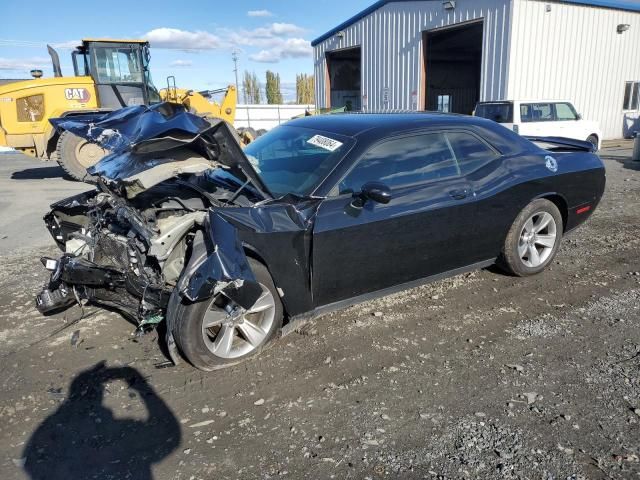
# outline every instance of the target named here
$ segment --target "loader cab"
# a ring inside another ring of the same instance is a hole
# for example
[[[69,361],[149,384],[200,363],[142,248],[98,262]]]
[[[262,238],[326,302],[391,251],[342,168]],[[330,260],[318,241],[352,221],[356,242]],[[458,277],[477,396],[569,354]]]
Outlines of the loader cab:
[[[148,42],[132,40],[83,40],[81,45],[72,53],[73,68],[76,76],[91,76],[94,81],[100,108],[107,109],[117,109],[134,105],[147,105],[160,102],[160,97],[152,81],[149,66],[150,55]]]

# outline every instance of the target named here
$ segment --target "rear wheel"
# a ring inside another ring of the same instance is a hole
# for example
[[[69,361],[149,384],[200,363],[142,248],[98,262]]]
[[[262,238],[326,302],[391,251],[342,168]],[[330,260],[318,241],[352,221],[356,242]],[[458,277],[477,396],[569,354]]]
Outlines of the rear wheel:
[[[181,351],[194,366],[202,370],[213,370],[236,364],[259,353],[277,334],[282,326],[283,308],[273,281],[266,267],[257,261],[249,258],[249,263],[256,278],[262,288],[262,294],[252,307],[239,316],[228,313],[236,306],[231,301],[222,295],[198,303],[181,305],[178,314],[178,320],[174,333],[175,339]]]
[[[598,138],[594,133],[587,138],[587,142],[591,143],[594,147],[594,151],[598,151],[598,146],[599,140]]]
[[[499,264],[507,271],[517,276],[527,276],[535,274],[545,269],[555,256],[561,241],[563,229],[563,220],[560,212],[554,203],[545,199],[537,199],[522,210],[512,225],[506,238]]]
[[[70,132],[66,131],[60,135],[58,140],[55,155],[55,159],[67,174],[76,180],[91,183],[96,179],[87,172],[87,168],[93,166],[109,152],[98,145],[90,142],[77,136]]]

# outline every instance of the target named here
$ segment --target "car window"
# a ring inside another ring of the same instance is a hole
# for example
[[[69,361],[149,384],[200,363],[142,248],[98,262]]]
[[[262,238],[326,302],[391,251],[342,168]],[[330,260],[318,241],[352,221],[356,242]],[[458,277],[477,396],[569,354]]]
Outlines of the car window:
[[[360,191],[364,184],[371,181],[379,181],[392,188],[432,180],[455,176],[460,173],[454,155],[443,133],[433,133],[400,138],[387,141],[374,147],[362,157],[355,167],[340,184],[339,193],[350,193]]]
[[[486,118],[494,121],[498,123],[513,123],[513,104],[505,102],[506,103],[493,103],[477,104],[475,111],[475,116]]]
[[[552,104],[550,103],[531,103],[529,104],[521,104],[520,110],[521,112],[521,120],[523,123],[532,122],[553,121],[554,119]]]
[[[470,173],[476,170],[482,166],[495,159],[499,156],[494,150],[472,134],[463,132],[448,132],[446,135],[453,150],[462,175]]]
[[[556,114],[556,118],[558,121],[577,120],[577,115],[572,105],[568,103],[555,103]]]

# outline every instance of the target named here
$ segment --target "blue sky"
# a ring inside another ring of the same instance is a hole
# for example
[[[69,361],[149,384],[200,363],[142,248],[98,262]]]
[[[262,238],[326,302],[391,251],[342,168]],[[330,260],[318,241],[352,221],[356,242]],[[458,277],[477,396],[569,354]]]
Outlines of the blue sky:
[[[48,77],[52,74],[46,48],[46,43],[55,44],[61,59],[63,74],[72,75],[70,47],[82,38],[148,38],[152,47],[151,71],[157,87],[165,86],[167,75],[175,75],[179,86],[198,89],[220,88],[234,82],[232,50],[239,51],[239,70],[254,71],[263,82],[267,69],[280,73],[285,98],[291,99],[296,73],[313,73],[310,41],[371,4],[375,0],[333,0],[299,1],[287,0],[253,1],[249,0],[215,1],[191,0],[187,2],[161,0],[152,2],[111,0],[104,2],[86,2],[58,0],[9,0],[3,4],[3,20],[0,32],[0,78],[28,78],[30,68],[42,68]]]

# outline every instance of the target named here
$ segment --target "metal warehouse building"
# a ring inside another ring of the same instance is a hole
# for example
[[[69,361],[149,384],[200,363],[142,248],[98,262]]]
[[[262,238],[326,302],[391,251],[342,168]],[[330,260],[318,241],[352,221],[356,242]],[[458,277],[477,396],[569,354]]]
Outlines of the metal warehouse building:
[[[354,110],[408,109],[413,110],[441,110],[471,114],[476,101],[522,99],[571,100],[584,118],[599,120],[605,138],[619,138],[638,128],[640,95],[640,0],[575,0],[553,1],[527,0],[380,0],[367,9],[313,41],[316,84],[316,101],[319,108],[335,108],[347,105]]]

